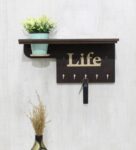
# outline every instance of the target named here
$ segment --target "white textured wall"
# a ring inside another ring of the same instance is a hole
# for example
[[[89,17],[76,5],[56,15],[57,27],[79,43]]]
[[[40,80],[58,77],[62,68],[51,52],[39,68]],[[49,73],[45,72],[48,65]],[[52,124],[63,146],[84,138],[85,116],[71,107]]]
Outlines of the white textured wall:
[[[36,99],[35,90],[39,90],[38,91],[46,105],[48,114],[48,120],[52,121],[47,125],[44,137],[44,140],[49,150],[136,150],[136,65],[136,10],[136,0],[49,0],[0,0],[0,150],[30,150],[34,140],[34,133],[30,123],[25,114],[29,111],[29,99],[35,103]],[[55,19],[58,25],[57,31],[54,37],[59,38],[120,38],[120,40],[116,47],[116,84],[90,84],[90,99],[88,105],[82,105],[82,94],[79,94],[80,85],[57,85],[56,80],[56,62],[52,59],[29,59],[24,56],[22,46],[18,44],[18,38],[25,38],[25,37],[22,31],[21,23],[26,17],[43,15],[44,13]]]

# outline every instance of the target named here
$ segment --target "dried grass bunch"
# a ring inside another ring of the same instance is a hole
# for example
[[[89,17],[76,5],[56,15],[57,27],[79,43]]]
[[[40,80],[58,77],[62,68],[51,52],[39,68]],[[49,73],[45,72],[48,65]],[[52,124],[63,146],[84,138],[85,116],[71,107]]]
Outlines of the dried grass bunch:
[[[46,112],[45,107],[42,102],[39,95],[37,94],[39,104],[38,102],[38,105],[35,106],[34,104],[33,107],[32,113],[31,111],[29,117],[35,132],[35,134],[39,136],[39,135],[43,135],[44,130],[46,122]]]

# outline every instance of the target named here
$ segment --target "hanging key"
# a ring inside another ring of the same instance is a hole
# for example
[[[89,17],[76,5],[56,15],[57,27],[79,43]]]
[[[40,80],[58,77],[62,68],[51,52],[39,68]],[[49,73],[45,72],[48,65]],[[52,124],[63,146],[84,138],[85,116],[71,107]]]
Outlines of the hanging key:
[[[83,104],[88,104],[88,79],[86,74],[83,80],[83,84],[82,82],[83,86]]]

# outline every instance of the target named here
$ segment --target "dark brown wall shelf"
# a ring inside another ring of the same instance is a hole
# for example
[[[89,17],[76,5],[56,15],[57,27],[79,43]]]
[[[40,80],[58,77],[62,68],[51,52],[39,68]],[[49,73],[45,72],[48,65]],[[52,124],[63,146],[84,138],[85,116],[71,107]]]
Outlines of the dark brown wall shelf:
[[[24,46],[24,55],[30,58],[56,58],[57,66],[57,83],[81,83],[84,76],[87,75],[87,77],[91,83],[95,82],[96,83],[101,83],[105,82],[108,83],[115,82],[115,44],[120,40],[117,38],[112,38],[108,39],[20,39],[18,40],[19,44],[23,44]],[[48,56],[33,56],[31,50],[31,44],[40,44],[43,43],[49,44],[48,49]],[[100,60],[101,58],[101,64],[99,67],[99,62],[97,63],[96,64],[98,56]],[[72,58],[69,58],[71,54]],[[69,64],[71,65],[69,68]],[[76,74],[76,77],[72,77],[75,76]],[[72,59],[71,61],[69,60]],[[81,61],[82,58],[82,63]],[[69,63],[72,62],[71,64]]]
[[[115,82],[115,44],[120,40],[117,38],[115,39],[19,39],[19,44],[24,44],[24,53],[27,57],[32,58],[56,58],[57,76],[57,83],[82,83],[83,85],[83,103],[86,104],[88,103],[88,83],[111,83]],[[44,43],[48,44],[48,55],[44,56],[33,56],[31,50],[31,44],[42,44]]]
[[[82,48],[83,50],[84,48],[84,47],[92,45],[100,45],[100,48],[103,44],[105,45],[114,44],[118,42],[120,40],[117,38],[110,38],[108,39],[20,39],[18,40],[19,44],[24,44],[24,53],[27,57],[32,58],[55,58],[57,57],[56,54],[58,55],[58,51],[63,50],[63,51],[68,49],[69,48],[70,51],[71,47],[72,47],[73,50],[73,46],[76,47],[81,47],[76,49],[77,51]],[[31,56],[31,44],[40,44],[43,43],[49,44],[48,51],[48,53],[51,55],[49,56]],[[67,48],[63,48],[66,47],[67,47]]]
[[[42,43],[55,44],[104,44],[102,43],[106,44],[117,43],[117,41],[120,39],[19,39],[19,44],[35,44],[33,43],[37,44],[40,43],[38,44]]]

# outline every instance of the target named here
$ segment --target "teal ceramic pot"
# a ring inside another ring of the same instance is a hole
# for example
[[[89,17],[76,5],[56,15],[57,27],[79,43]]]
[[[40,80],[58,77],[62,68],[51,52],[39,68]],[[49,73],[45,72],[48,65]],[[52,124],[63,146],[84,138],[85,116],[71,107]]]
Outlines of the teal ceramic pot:
[[[33,55],[42,55],[40,56],[45,55],[46,55],[48,50],[48,44],[31,44],[32,54]],[[49,33],[32,33],[31,35],[30,33],[30,38],[33,39],[48,39],[49,37]]]

